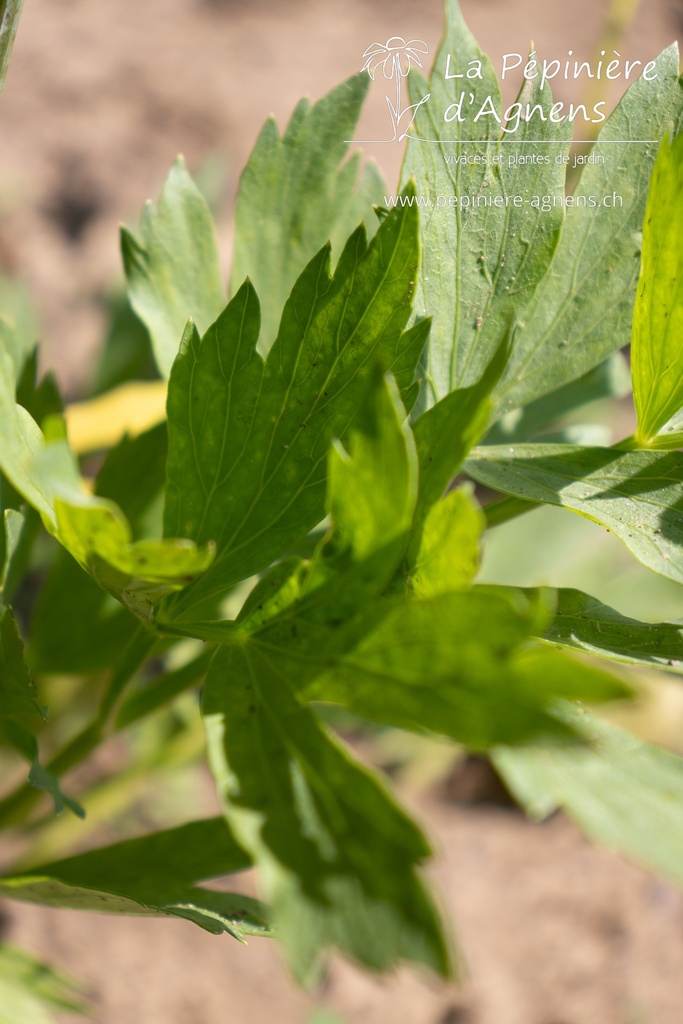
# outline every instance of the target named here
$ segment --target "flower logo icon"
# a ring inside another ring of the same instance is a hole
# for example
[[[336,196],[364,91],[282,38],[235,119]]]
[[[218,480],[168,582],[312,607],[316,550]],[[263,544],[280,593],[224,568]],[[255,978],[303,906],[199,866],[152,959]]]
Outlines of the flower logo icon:
[[[418,102],[402,109],[401,96],[401,80],[407,76],[413,64],[423,69],[423,63],[419,56],[428,54],[428,46],[423,40],[415,39],[406,42],[401,36],[395,36],[388,39],[384,44],[376,42],[367,48],[363,55],[365,62],[361,70],[368,72],[374,81],[377,72],[381,67],[385,80],[396,80],[395,103],[386,95],[387,103],[392,121],[393,139],[385,141],[402,141],[406,136],[420,106],[429,99],[429,93]],[[399,130],[401,121],[404,121],[400,137]],[[405,115],[410,115],[406,124]]]
[[[423,67],[419,54],[428,54],[428,46],[421,40],[413,40],[406,42],[402,37],[396,36],[390,38],[385,44],[373,43],[362,55],[367,59],[361,71],[368,70],[374,80],[377,68],[383,67],[384,78],[392,79],[399,75],[403,78],[407,76],[413,61],[421,68]]]

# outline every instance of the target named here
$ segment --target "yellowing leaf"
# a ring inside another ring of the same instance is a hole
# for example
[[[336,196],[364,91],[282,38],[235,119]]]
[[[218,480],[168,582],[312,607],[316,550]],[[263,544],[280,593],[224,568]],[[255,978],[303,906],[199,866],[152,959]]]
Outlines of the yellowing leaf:
[[[136,436],[156,425],[164,420],[167,386],[164,381],[134,381],[115,388],[102,395],[90,400],[69,405],[65,412],[70,447],[78,455],[115,446],[125,435]]]

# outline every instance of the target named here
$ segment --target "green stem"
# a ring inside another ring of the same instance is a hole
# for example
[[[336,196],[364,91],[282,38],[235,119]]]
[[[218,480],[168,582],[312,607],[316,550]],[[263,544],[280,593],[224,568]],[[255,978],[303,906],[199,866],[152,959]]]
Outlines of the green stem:
[[[640,450],[643,446],[638,442],[635,435],[630,435],[619,442],[613,445],[615,449],[628,452]]]
[[[671,432],[654,436],[646,440],[638,439],[637,435],[632,435],[612,446],[618,450],[629,451],[674,451],[683,448],[683,432],[679,431],[671,431]]]
[[[117,710],[126,687],[135,674],[151,653],[157,642],[158,638],[141,624],[131,638],[117,667],[102,700],[97,720],[103,731]]]
[[[125,648],[122,658],[113,675],[103,699],[96,719],[68,742],[51,760],[46,766],[48,771],[58,778],[84,761],[111,731],[110,724],[126,686],[153,649],[157,638],[141,625]],[[24,782],[0,802],[0,829],[23,819],[44,796],[44,792]]]
[[[483,510],[486,522],[486,528],[502,524],[540,507],[540,503],[535,502],[512,496],[509,496],[485,506]]]

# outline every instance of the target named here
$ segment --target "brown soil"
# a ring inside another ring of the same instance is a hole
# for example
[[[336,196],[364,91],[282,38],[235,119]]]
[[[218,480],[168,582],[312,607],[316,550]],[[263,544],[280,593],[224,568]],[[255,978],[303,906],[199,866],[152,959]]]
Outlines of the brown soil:
[[[0,267],[21,274],[34,294],[44,329],[46,360],[71,390],[84,380],[102,331],[102,299],[118,270],[117,221],[133,221],[145,197],[156,194],[170,161],[181,150],[195,169],[208,152],[220,155],[226,166],[225,202],[219,230],[227,253],[230,231],[229,209],[238,174],[262,121],[272,109],[282,124],[301,94],[317,96],[358,69],[360,55],[370,42],[397,33],[425,38],[433,54],[442,22],[440,0],[353,0],[331,4],[290,0],[117,0],[31,0],[26,6],[12,69],[0,106]],[[323,992],[311,999],[294,990],[282,972],[274,945],[254,940],[246,949],[177,921],[133,920],[22,907],[11,908],[9,936],[87,980],[103,1024],[286,1024],[305,1021],[308,1008],[323,1001],[358,1024],[681,1024],[680,980],[683,975],[683,898],[674,890],[608,852],[592,849],[562,817],[534,826],[508,807],[450,804],[434,798],[419,800],[419,812],[439,850],[434,877],[466,951],[470,979],[462,989],[444,989],[407,971],[382,984],[336,963]],[[463,0],[464,9],[481,43],[492,55],[524,47],[532,35],[541,52],[561,55],[569,47],[589,56],[606,7],[596,0],[563,4],[537,0]],[[650,58],[679,33],[682,21],[679,0],[647,0],[624,47],[626,55]],[[372,137],[385,129],[384,96],[374,93],[362,129]],[[375,153],[390,182],[396,179],[400,153],[385,145]]]
[[[422,798],[419,814],[439,852],[434,880],[465,955],[468,979],[461,988],[443,986],[406,970],[386,981],[378,981],[336,962],[323,989],[310,998],[295,990],[280,965],[275,944],[257,939],[242,948],[226,937],[215,938],[181,921],[120,918],[24,906],[12,908],[9,937],[83,978],[98,1008],[97,1021],[107,1024],[304,1024],[313,1005],[332,1006],[352,1024],[569,1024],[681,1024],[680,980],[683,975],[683,895],[611,853],[591,847],[561,815],[540,826],[527,822],[517,811],[493,806],[460,806]]]

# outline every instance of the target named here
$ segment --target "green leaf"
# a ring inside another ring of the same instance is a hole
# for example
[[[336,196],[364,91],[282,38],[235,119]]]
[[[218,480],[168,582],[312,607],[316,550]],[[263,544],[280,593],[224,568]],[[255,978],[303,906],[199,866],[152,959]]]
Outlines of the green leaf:
[[[366,393],[368,376],[376,364],[393,373],[403,397],[412,385],[415,366],[426,339],[427,322],[405,333],[417,264],[417,216],[410,206],[388,216],[368,246],[362,227],[348,241],[332,279],[329,275],[329,249],[325,246],[302,273],[284,309],[277,339],[265,362],[255,350],[259,327],[258,301],[250,283],[245,283],[201,341],[195,329],[189,326],[171,376],[168,401],[169,449],[165,532],[192,538],[199,544],[215,540],[218,554],[210,571],[175,606],[175,612],[227,591],[233,584],[262,570],[315,527],[324,515],[326,461],[331,441],[344,437]]]
[[[430,851],[424,838],[368,770],[362,767],[326,732],[311,711],[299,704],[286,681],[262,665],[256,670],[245,647],[238,645],[218,651],[204,687],[203,706],[211,765],[230,829],[261,870],[261,884],[292,971],[301,982],[315,982],[324,953],[335,947],[369,968],[385,970],[406,959],[422,963],[442,974],[449,974],[450,964],[436,910],[416,870]]]
[[[485,523],[484,517],[473,498],[471,486],[464,486],[451,492],[431,507],[426,517],[411,576],[412,589],[418,597],[431,597],[465,587],[472,583],[478,570],[480,561],[480,541]]]
[[[683,886],[683,821],[679,812],[683,795],[683,759],[617,728],[586,712],[565,707],[563,718],[584,736],[587,745],[570,747],[534,747],[495,751],[494,760],[508,787],[534,817],[544,818],[558,808],[564,809],[591,839],[618,851]]]
[[[431,203],[420,210],[423,258],[415,313],[430,312],[434,317],[427,367],[434,399],[476,380],[509,325],[514,322],[514,344],[511,362],[497,392],[500,413],[525,404],[586,373],[629,340],[647,187],[658,141],[672,122],[679,124],[683,110],[676,45],[664,51],[656,61],[657,79],[635,81],[605,124],[591,153],[596,162],[586,167],[568,204],[554,201],[565,192],[563,156],[573,127],[568,119],[559,125],[535,115],[499,140],[501,126],[492,114],[476,117],[487,98],[501,110],[497,77],[465,25],[457,0],[448,0],[446,32],[429,82],[411,72],[411,98],[416,103],[429,93],[429,100],[418,109],[404,163],[404,181],[411,173]],[[552,101],[547,87],[541,95],[528,81],[519,99],[523,105],[541,102],[547,114]],[[444,120],[444,114],[464,94],[463,122]],[[481,60],[481,78],[452,79],[453,73],[467,74],[469,61]],[[539,163],[509,163],[519,154],[521,141],[525,156],[539,159]],[[447,162],[464,156],[481,159],[479,164]],[[451,78],[446,77],[449,54]],[[611,201],[616,193],[623,205]],[[471,206],[459,205],[465,196]],[[439,140],[439,146],[421,140]]]
[[[22,950],[6,943],[0,943],[0,1024],[54,1024],[53,1012],[88,1014],[91,1008],[82,1000],[82,991],[78,983]]]
[[[347,453],[338,442],[331,447],[328,460],[326,510],[331,524],[308,561],[291,556],[276,564],[257,584],[244,603],[236,622],[251,632],[279,617],[305,616],[316,622],[341,624],[390,583],[403,554],[413,521],[417,484],[417,462],[412,435],[393,379],[377,367],[371,375],[370,386],[348,431]],[[234,628],[234,623],[204,623],[205,628],[217,631],[219,640],[225,640]]]
[[[637,440],[646,445],[683,406],[683,347],[680,342],[683,331],[683,134],[672,141],[668,135],[664,140],[654,167],[643,232],[641,274],[635,306],[631,352],[634,399],[638,418]]]
[[[615,678],[570,659],[566,662],[559,652],[523,647],[531,631],[541,628],[540,606],[477,590],[470,592],[452,592],[419,601],[402,599],[374,603],[367,608],[338,636],[336,653],[333,640],[296,622],[297,645],[272,631],[253,637],[253,646],[268,665],[295,680],[300,693],[309,700],[338,703],[371,720],[414,731],[427,731],[454,739],[472,749],[485,750],[498,743],[517,743],[542,734],[567,738],[571,735],[552,715],[552,701],[561,696],[597,701],[627,698],[631,692]],[[549,653],[556,657],[540,662]]]
[[[240,940],[246,934],[260,935],[270,934],[263,906],[249,897],[197,887],[195,883],[246,869],[251,860],[232,838],[222,817],[195,822],[140,838],[121,842],[64,860],[38,866],[16,875],[0,878],[0,893],[14,899],[54,906],[118,913],[169,915],[188,919],[215,934],[227,932]]]
[[[8,68],[13,45],[24,0],[0,0],[0,93],[2,92]]]
[[[419,491],[415,519],[417,533],[427,511],[443,494],[461,468],[466,456],[486,431],[493,408],[490,395],[503,373],[509,354],[507,338],[499,346],[477,382],[468,388],[459,389],[448,394],[435,405],[417,418],[413,425],[419,464]]]
[[[206,330],[223,308],[225,300],[212,217],[205,201],[187,171],[182,157],[178,157],[170,170],[157,207],[148,201],[141,219],[139,240],[124,227],[121,232],[121,245],[131,304],[149,331],[157,364],[163,377],[168,377],[188,318],[192,317],[202,331]]]
[[[427,369],[434,401],[477,380],[508,330],[513,315],[530,300],[557,247],[564,212],[560,207],[547,211],[530,205],[531,197],[563,192],[565,166],[555,160],[566,152],[572,126],[534,119],[520,122],[519,130],[500,139],[500,123],[492,116],[476,117],[488,97],[499,112],[501,105],[497,75],[467,28],[456,0],[446,3],[446,29],[429,82],[411,71],[411,101],[418,102],[429,92],[429,100],[419,108],[406,151],[402,179],[414,176],[419,188],[428,193],[432,204],[421,210],[422,265],[415,309],[418,316],[426,312],[434,317]],[[528,81],[519,100],[525,105],[541,103],[546,110],[553,104],[548,87],[541,94],[536,83]],[[451,72],[466,73],[470,61],[481,61],[481,78],[453,81],[446,77],[448,58]],[[509,163],[521,150],[549,158],[548,164]],[[463,121],[445,121],[444,114],[464,94]],[[463,196],[470,200],[483,195],[493,204],[498,196],[501,205],[460,207]],[[437,209],[438,197],[457,197],[457,205],[446,204]],[[445,162],[464,155],[480,161],[476,163]],[[536,147],[521,144],[537,139],[552,143]],[[521,206],[506,202],[506,197],[522,196]],[[440,140],[438,146],[422,140]]]
[[[21,512],[10,508],[4,510],[3,521],[0,525],[0,610],[3,604],[8,604],[23,569],[25,568],[22,547],[22,540],[24,536],[27,522],[27,517]]]
[[[368,76],[358,74],[338,86],[312,106],[306,98],[299,102],[282,138],[272,117],[266,122],[241,177],[235,212],[235,237],[232,271],[232,294],[236,293],[246,277],[250,278],[258,295],[269,298],[262,310],[260,353],[266,355],[277,333],[280,314],[301,270],[328,240],[334,253],[340,252],[345,240],[362,219],[370,233],[376,227],[371,204],[380,202],[386,187],[372,162],[359,173],[359,153],[339,166],[349,147],[345,139],[352,137],[369,84]]]
[[[473,592],[445,592],[432,599],[384,598],[367,603],[347,622],[316,623],[313,613],[299,615],[296,600],[285,605],[281,617],[260,625],[254,614],[242,630],[229,623],[215,625],[205,637],[231,647],[238,646],[259,671],[276,676],[306,700],[340,704],[361,717],[413,731],[437,733],[482,751],[495,744],[524,742],[537,735],[572,736],[552,715],[552,702],[563,695],[596,701],[627,698],[631,691],[614,678],[555,652],[539,677],[537,657],[528,655],[524,646],[532,633],[542,631],[546,617],[540,603],[517,594],[497,594],[478,588]]]
[[[624,616],[595,598],[578,590],[549,588],[542,593],[554,615],[544,634],[546,640],[612,660],[641,665],[683,674],[683,624],[674,622],[653,623],[640,621]]]
[[[17,330],[14,324],[9,322],[5,318],[0,318],[0,346],[9,356],[13,369],[13,378],[19,381],[35,345],[34,340]]]
[[[131,639],[138,626],[137,620],[126,608],[99,587],[66,550],[61,549],[38,597],[31,621],[29,656],[32,668],[36,673],[51,672],[83,673],[109,668]],[[95,493],[114,502],[119,506],[137,534],[157,536],[160,531],[162,489],[165,482],[165,461],[167,446],[166,425],[160,425],[132,439],[126,437],[108,453],[95,482]]]
[[[142,540],[132,544],[130,526],[118,507],[112,502],[88,493],[81,480],[75,459],[63,440],[47,445],[37,424],[23,407],[14,403],[12,365],[7,353],[0,348],[0,418],[4,425],[3,445],[0,449],[0,468],[12,485],[40,514],[46,528],[94,578],[104,589],[113,594],[142,618],[149,617],[152,605],[172,591],[181,589],[210,564],[214,553],[209,545],[200,550],[188,540]]]
[[[362,404],[347,433],[348,455],[338,443],[330,451],[327,482],[328,490],[327,509],[335,528],[334,547],[338,550],[348,550],[359,561],[397,540],[402,541],[412,522],[417,488],[417,459],[411,432],[405,423],[406,415],[393,380],[377,371],[367,399]]]
[[[656,142],[638,144],[637,140],[660,140],[672,122],[679,127],[683,112],[683,92],[679,79],[679,50],[675,43],[656,59],[657,78],[651,81],[640,78],[630,87],[602,129],[590,154],[599,162],[586,166],[574,191],[574,205],[567,209],[560,243],[549,270],[527,307],[516,314],[515,342],[511,362],[498,390],[501,412],[529,402],[582,375],[629,342],[642,239],[641,234],[649,182],[657,150]],[[591,205],[590,196],[599,202],[614,195],[620,196],[624,206]]]
[[[475,450],[465,467],[477,481],[495,489],[527,500],[560,506],[578,513],[604,526],[618,537],[638,560],[656,572],[677,582],[683,582],[683,519],[681,512],[683,497],[683,455],[677,452],[665,453],[644,451],[624,452],[614,449],[581,447],[569,445],[484,446]]]
[[[8,719],[0,719],[0,729],[10,743],[31,765],[28,782],[36,788],[48,792],[52,797],[54,803],[55,813],[59,814],[66,807],[79,818],[85,818],[85,812],[79,804],[64,794],[60,787],[58,779],[47,770],[40,762],[38,743],[34,735],[18,722]]]
[[[56,778],[40,764],[38,743],[36,738],[26,725],[39,716],[45,718],[47,713],[38,703],[38,692],[25,663],[23,642],[11,610],[0,607],[0,732],[5,738],[31,766],[28,781],[37,788],[48,791],[53,797],[56,813],[61,812],[65,806],[78,816],[83,818],[84,812],[79,805],[63,794]]]
[[[478,382],[470,387],[451,392],[415,420],[413,430],[419,463],[419,484],[411,538],[407,553],[405,571],[411,571],[421,544],[425,520],[460,470],[466,456],[486,431],[493,407],[489,397],[503,372],[508,355],[508,343],[503,340]],[[434,512],[439,517],[443,512]]]
[[[0,719],[12,719],[39,714],[44,717],[44,711],[37,702],[38,693],[29,673],[24,660],[23,643],[12,610],[0,606]]]
[[[87,493],[82,487],[75,462],[65,442],[57,442],[44,448],[34,463],[34,476],[53,497],[53,519],[43,519],[46,527],[88,572],[102,588],[120,599],[130,610],[143,619],[150,617],[152,607],[170,593],[183,589],[196,576],[206,570],[213,560],[212,544],[199,548],[188,540],[140,540],[133,543],[129,523],[114,503]]]
[[[339,444],[331,446],[328,462],[326,510],[333,524],[309,563],[302,563],[295,588],[293,578],[288,578],[285,586],[296,603],[295,613],[322,622],[333,620],[339,622],[355,614],[366,602],[384,589],[391,580],[401,559],[413,520],[417,488],[417,459],[412,435],[406,423],[406,415],[392,378],[383,376],[379,367],[373,375],[369,391],[348,431],[348,455]],[[261,607],[264,602],[261,592],[258,602]]]

